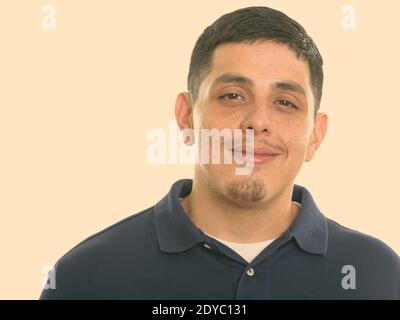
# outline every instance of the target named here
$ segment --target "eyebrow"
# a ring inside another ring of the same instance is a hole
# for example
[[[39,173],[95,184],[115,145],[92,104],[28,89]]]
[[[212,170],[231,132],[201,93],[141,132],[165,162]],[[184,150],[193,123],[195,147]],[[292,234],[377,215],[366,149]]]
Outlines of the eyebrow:
[[[254,82],[249,78],[239,74],[225,73],[220,76],[214,80],[213,85],[220,83],[238,83],[246,85],[250,87],[254,86]],[[306,96],[306,92],[302,86],[296,82],[288,80],[289,81],[283,81],[275,82],[270,85],[271,88],[287,91],[292,91]]]
[[[285,81],[283,82],[277,82],[272,84],[272,87],[278,89],[286,91],[292,91],[303,95],[306,96],[306,94],[304,88],[299,84],[293,81]]]
[[[227,73],[225,73],[223,74],[214,80],[213,85],[220,83],[229,83],[231,82],[244,84],[250,86],[250,87],[254,85],[253,81],[250,79],[244,76],[237,74]]]

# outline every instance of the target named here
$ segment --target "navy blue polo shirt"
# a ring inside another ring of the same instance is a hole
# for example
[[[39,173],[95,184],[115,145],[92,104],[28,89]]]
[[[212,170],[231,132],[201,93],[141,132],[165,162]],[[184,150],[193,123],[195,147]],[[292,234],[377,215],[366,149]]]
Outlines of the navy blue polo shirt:
[[[53,285],[43,290],[40,299],[229,299],[400,299],[400,265],[399,256],[383,242],[373,237],[345,227],[324,216],[317,207],[310,193],[305,187],[294,184],[292,200],[300,203],[301,207],[291,226],[268,246],[250,263],[228,247],[205,234],[194,225],[180,204],[179,197],[185,197],[191,193],[192,180],[184,179],[173,184],[169,193],[154,206],[131,216],[92,236],[80,243],[58,260],[52,273]]]

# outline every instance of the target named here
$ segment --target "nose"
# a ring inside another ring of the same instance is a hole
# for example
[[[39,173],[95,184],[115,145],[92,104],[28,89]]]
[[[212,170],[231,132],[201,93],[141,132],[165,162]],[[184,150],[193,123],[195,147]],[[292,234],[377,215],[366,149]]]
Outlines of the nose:
[[[243,131],[247,129],[254,129],[254,136],[261,135],[259,134],[265,135],[269,135],[271,132],[271,121],[266,100],[262,99],[265,101],[255,101],[253,105],[249,109],[243,121],[242,120],[241,128]]]

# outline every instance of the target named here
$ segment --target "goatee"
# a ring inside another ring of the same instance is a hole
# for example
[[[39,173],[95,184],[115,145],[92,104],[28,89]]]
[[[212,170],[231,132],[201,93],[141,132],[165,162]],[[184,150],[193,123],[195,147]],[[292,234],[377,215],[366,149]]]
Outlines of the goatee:
[[[243,202],[256,202],[262,200],[266,196],[266,192],[263,180],[247,179],[243,180],[237,180],[230,183],[227,188],[227,192],[229,196],[236,200]]]

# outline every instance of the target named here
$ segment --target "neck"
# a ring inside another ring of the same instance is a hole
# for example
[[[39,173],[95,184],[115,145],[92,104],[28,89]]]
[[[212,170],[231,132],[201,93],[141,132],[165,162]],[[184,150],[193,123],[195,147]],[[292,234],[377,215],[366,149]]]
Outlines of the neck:
[[[272,198],[264,200],[261,204],[246,206],[239,205],[210,190],[210,188],[195,177],[192,189],[191,194],[182,200],[182,206],[194,224],[205,233],[210,235],[227,241],[241,243],[251,243],[274,239],[280,236],[291,224],[295,218],[299,210],[298,206],[292,203],[292,196],[293,186],[289,186],[284,191]]]

